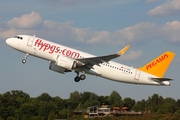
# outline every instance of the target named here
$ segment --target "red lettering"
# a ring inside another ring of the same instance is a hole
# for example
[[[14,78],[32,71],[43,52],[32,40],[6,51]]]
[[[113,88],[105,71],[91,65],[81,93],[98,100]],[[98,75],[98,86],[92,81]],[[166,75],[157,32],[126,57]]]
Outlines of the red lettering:
[[[159,62],[159,63],[163,61],[164,59],[163,55],[162,58],[161,56],[158,60],[157,58],[157,62]]]
[[[37,39],[34,45],[34,46],[38,45],[36,46],[39,47],[42,41],[42,40]]]
[[[72,52],[71,55],[72,58],[79,58],[80,54],[75,52]]]
[[[59,53],[60,51],[60,47],[56,47],[56,49],[55,53]]]
[[[169,57],[167,53],[164,55],[164,57],[165,59]]]
[[[46,44],[46,43],[41,42],[39,50],[41,50]]]
[[[154,60],[151,64],[152,67],[156,65],[157,64]]]
[[[50,47],[50,49],[49,53],[51,54],[55,51],[56,47],[55,45],[54,45]]]
[[[156,60],[156,63],[158,63],[162,62],[162,59],[160,58]]]
[[[151,69],[151,64],[148,64],[146,67],[147,71],[150,67]]]
[[[35,46],[38,44],[39,40],[40,39],[37,39],[34,45]]]
[[[70,57],[69,56],[71,55],[71,51],[69,49],[66,53],[66,56]]]
[[[46,44],[43,51],[44,51],[49,49],[51,45],[50,44]]]
[[[155,60],[151,62],[151,63],[146,66],[146,68],[148,71],[151,67],[152,68],[158,64],[162,62],[167,58],[168,58],[168,54],[166,52],[165,54],[161,56]]]
[[[65,53],[67,50],[68,49],[64,49],[62,52],[63,55],[65,55]]]
[[[74,52],[70,50],[64,49],[65,50],[60,50],[60,47],[47,43],[40,39],[37,39],[34,45],[34,46],[39,47],[39,50],[47,51],[51,54],[55,52],[56,53],[64,55],[68,57],[75,58],[79,58],[80,54],[76,52]]]

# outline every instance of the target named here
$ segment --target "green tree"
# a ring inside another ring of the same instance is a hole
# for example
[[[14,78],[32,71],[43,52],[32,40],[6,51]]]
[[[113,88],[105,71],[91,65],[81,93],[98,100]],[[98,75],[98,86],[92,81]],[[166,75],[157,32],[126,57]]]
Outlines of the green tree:
[[[137,111],[135,112],[140,112],[138,111],[143,112],[146,110],[146,101],[144,99],[141,101],[137,101],[136,105],[135,103],[134,106],[133,105],[132,110]]]
[[[80,94],[81,98],[81,104],[83,105],[80,105],[84,108],[86,108],[92,105],[90,103],[90,98],[92,93],[90,92],[84,92]]]
[[[58,115],[53,111],[49,113],[48,120],[54,120],[59,117],[58,116]]]
[[[33,116],[32,115],[31,120],[45,120],[43,116]]]
[[[51,101],[51,96],[47,93],[42,93],[41,95],[36,98],[42,101],[48,102]]]
[[[123,102],[124,106],[128,107],[130,109],[131,111],[131,109],[134,105],[135,104],[135,100],[128,97],[124,99]]]
[[[56,106],[55,103],[51,101],[47,103],[48,102],[42,101],[39,102],[40,105],[38,109],[38,115],[43,116],[46,118],[48,118],[49,114],[52,112],[56,112],[57,108],[56,110]]]
[[[100,105],[100,101],[98,101],[98,95],[94,94],[96,93],[91,93],[89,101],[90,102],[90,106]]]
[[[68,108],[71,109],[75,109],[77,106],[78,108],[78,106],[80,103],[80,95],[78,91],[74,91],[74,92],[70,94],[70,98],[68,100]]]
[[[6,119],[9,120],[16,120],[16,118],[12,116],[10,116]]]
[[[37,116],[38,114],[38,110],[37,112],[38,108],[38,107],[31,103],[25,103],[20,107],[19,112],[19,117],[23,117],[21,116],[26,115],[26,118],[29,119],[32,117],[30,116]]]
[[[176,101],[172,98],[165,98],[163,101],[164,104],[163,105],[165,112],[166,113],[175,113],[176,109]]]
[[[56,111],[58,111],[62,109],[67,107],[67,102],[61,98],[57,96],[55,97],[53,97],[52,100],[55,104],[56,108]]]
[[[87,101],[89,101],[91,93],[92,92],[84,92],[80,94],[81,98],[81,100],[82,104],[86,102]]]
[[[13,112],[17,110],[15,109],[19,109],[21,105],[25,103],[26,102],[30,101],[30,96],[27,94],[21,91],[15,90],[10,91],[12,92],[7,92],[0,96],[0,102],[1,100],[0,106],[1,110],[0,108],[0,116],[1,116],[5,119],[7,119],[8,116],[15,116],[15,112]]]
[[[114,91],[113,90],[108,99],[111,106],[111,107],[118,106],[122,107],[123,106],[122,99],[118,92]]]
[[[78,91],[74,91],[73,93],[70,93],[70,96],[69,100],[72,101],[78,101],[79,103],[80,99],[80,95]]]
[[[158,95],[159,94],[154,94],[150,97],[149,97],[146,103],[147,103],[146,106],[147,104],[147,109],[152,111],[152,112],[156,113],[158,109],[162,104],[163,106],[163,97]]]
[[[59,114],[58,119],[67,119],[69,117],[69,113],[68,109],[63,109],[59,111]]]
[[[99,101],[101,105],[109,105],[108,96],[100,96],[98,97],[98,101]]]
[[[176,108],[176,114],[177,112],[180,113],[180,99],[178,99],[175,104]]]

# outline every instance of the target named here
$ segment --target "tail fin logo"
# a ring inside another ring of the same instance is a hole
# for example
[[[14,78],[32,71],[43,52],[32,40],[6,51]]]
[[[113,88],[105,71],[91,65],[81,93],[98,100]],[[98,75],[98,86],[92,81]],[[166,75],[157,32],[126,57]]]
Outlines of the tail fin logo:
[[[168,51],[166,51],[166,52],[162,54],[158,57],[154,59],[150,62],[144,66],[140,68],[137,68],[140,70],[151,74],[156,76],[160,78],[164,76],[162,75],[164,75],[166,71],[173,59],[175,55],[175,53]]]
[[[168,54],[169,53],[166,53],[164,54],[155,60],[150,63],[151,64],[146,65],[146,70],[148,70],[152,68],[158,64],[162,62],[169,57]]]

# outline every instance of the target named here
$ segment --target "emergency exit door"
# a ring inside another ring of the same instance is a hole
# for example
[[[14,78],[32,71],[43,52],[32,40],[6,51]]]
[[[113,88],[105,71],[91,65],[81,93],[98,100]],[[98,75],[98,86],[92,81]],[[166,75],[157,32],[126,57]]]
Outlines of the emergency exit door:
[[[29,37],[29,39],[27,43],[27,46],[32,47],[34,39],[34,37]]]
[[[138,81],[139,81],[141,73],[141,71],[137,70],[136,71],[134,79]]]

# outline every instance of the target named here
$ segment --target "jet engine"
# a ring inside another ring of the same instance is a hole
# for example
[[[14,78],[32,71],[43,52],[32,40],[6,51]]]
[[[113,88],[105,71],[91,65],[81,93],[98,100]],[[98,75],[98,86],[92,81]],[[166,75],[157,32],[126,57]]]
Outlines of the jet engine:
[[[71,70],[77,67],[76,61],[74,59],[64,56],[58,55],[55,62],[55,65],[66,69],[69,70]]]
[[[50,70],[61,73],[67,72],[71,72],[71,70],[77,67],[77,64],[75,60],[71,58],[64,56],[58,55],[54,60],[56,61],[51,61],[49,67]]]
[[[58,66],[56,66],[54,61],[51,61],[49,67],[50,70],[64,74],[63,73],[67,70],[65,68]]]

